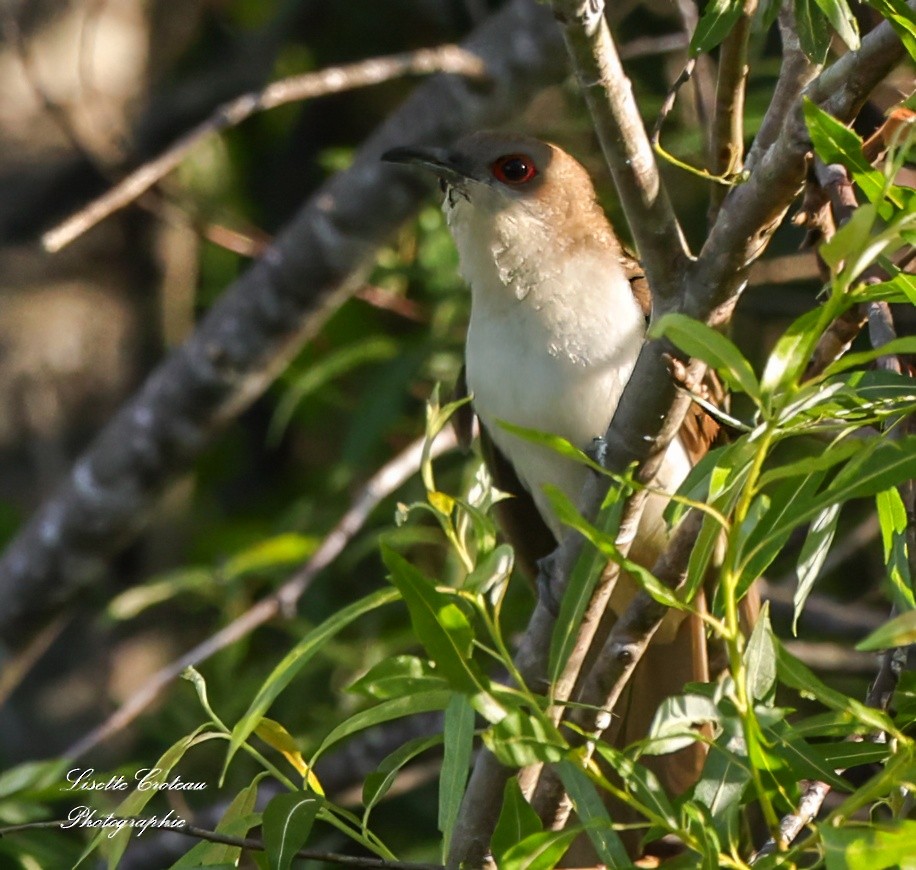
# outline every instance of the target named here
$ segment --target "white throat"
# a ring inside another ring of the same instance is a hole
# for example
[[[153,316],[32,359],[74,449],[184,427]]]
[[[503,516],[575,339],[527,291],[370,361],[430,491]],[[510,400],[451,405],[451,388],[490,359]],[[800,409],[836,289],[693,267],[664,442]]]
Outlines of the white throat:
[[[633,368],[644,337],[644,320],[615,251],[594,244],[571,245],[556,228],[545,225],[520,202],[497,213],[482,213],[459,196],[446,199],[445,210],[458,248],[462,273],[472,289],[472,308],[466,348],[466,374],[476,411],[498,448],[506,455],[557,537],[562,533],[542,489],[545,483],[553,484],[577,501],[587,469],[508,433],[499,426],[499,420],[561,436],[581,449],[605,432]]]

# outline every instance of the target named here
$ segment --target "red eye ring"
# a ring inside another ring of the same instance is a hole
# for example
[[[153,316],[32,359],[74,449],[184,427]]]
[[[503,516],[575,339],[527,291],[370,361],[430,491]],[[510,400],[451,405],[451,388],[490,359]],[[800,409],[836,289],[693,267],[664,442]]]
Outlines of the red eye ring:
[[[500,182],[512,186],[517,186],[527,183],[537,176],[538,172],[534,162],[528,155],[520,153],[514,153],[499,157],[492,165],[491,170],[494,178]]]

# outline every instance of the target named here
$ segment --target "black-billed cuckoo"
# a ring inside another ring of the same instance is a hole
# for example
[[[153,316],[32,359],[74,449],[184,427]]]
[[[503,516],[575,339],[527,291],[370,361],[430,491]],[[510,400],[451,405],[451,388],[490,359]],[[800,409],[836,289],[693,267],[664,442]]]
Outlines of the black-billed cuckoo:
[[[444,194],[443,208],[459,253],[461,273],[471,288],[472,304],[466,346],[466,380],[486,443],[484,452],[498,486],[520,497],[504,503],[508,509],[504,525],[522,563],[550,552],[563,531],[542,489],[552,483],[577,502],[588,470],[585,466],[512,435],[500,426],[500,420],[561,436],[583,450],[606,431],[644,341],[650,298],[638,264],[625,252],[600,206],[586,169],[559,147],[525,136],[478,131],[447,149],[398,148],[384,154],[383,160],[418,165],[438,174]],[[661,699],[679,691],[686,681],[710,679],[706,647],[700,620],[693,617],[664,624],[633,678],[633,689],[616,738],[621,744],[643,737]],[[668,449],[654,486],[673,493],[713,438],[716,426],[696,413]],[[650,568],[666,543],[665,497],[652,496],[640,523],[629,557]],[[698,757],[663,776],[671,789],[681,791],[698,772]],[[622,577],[610,606],[619,615],[636,588]],[[526,513],[524,495],[529,494],[537,510]],[[513,486],[506,473],[513,473],[522,486]]]

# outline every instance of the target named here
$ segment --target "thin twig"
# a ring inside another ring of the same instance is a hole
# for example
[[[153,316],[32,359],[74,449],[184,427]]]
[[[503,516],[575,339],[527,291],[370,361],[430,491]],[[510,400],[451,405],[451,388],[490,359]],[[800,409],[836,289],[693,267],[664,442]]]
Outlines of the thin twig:
[[[314,849],[300,849],[291,857],[325,862],[334,865],[362,868],[378,868],[378,870],[444,870],[441,864],[391,861],[377,858],[351,856]],[[171,832],[178,833],[196,839],[257,851],[266,851],[266,847],[262,840],[230,836],[223,833],[186,823],[168,827]],[[4,826],[0,827],[0,838],[25,831],[70,827],[74,826],[73,819],[57,819]],[[148,820],[141,817],[117,817],[111,816],[111,824],[144,822]]]
[[[42,243],[49,252],[57,252],[114,212],[128,205],[179,165],[205,137],[237,125],[252,115],[288,103],[373,85],[408,75],[426,75],[439,72],[458,74],[477,80],[485,80],[486,67],[480,58],[457,45],[445,45],[440,47],[386,56],[290,77],[271,83],[261,90],[247,93],[222,105],[206,120],[181,137],[161,155],[137,168],[115,186],[60,224],[43,235]]]
[[[711,171],[714,176],[728,178],[735,176],[742,168],[744,149],[744,128],[743,123],[746,83],[748,72],[748,44],[753,16],[757,6],[757,0],[744,0],[742,10],[731,31],[722,42],[719,56],[715,111],[711,147]],[[721,186],[715,184],[711,190],[710,221],[713,222],[727,190]]]
[[[125,727],[140,715],[170,683],[177,679],[186,667],[197,665],[277,616],[291,617],[298,601],[318,574],[332,563],[364,524],[375,507],[413,475],[419,466],[424,440],[419,438],[382,467],[360,490],[350,507],[307,562],[276,590],[220,630],[156,672],[107,719],[63,752],[65,758],[76,760]],[[456,447],[457,441],[453,429],[449,428],[439,434],[431,447],[431,457],[435,458]]]
[[[785,124],[803,91],[819,72],[821,67],[810,61],[802,49],[796,29],[793,4],[790,0],[783,0],[778,16],[778,24],[782,42],[782,57],[780,70],[772,98],[745,162],[746,170],[752,171],[781,134]]]

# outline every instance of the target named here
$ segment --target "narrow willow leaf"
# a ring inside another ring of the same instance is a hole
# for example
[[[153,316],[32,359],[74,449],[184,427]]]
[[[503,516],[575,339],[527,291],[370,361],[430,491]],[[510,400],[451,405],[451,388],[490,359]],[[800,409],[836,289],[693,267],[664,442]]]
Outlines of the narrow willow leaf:
[[[760,390],[757,378],[750,363],[734,343],[721,333],[702,322],[681,314],[671,313],[663,316],[650,330],[650,337],[665,337],[690,356],[704,361],[719,372],[732,389],[742,391],[755,400],[759,400]],[[742,4],[738,2],[739,13]]]
[[[822,568],[835,535],[841,506],[838,502],[823,509],[812,521],[809,531],[801,550],[797,564],[797,584],[793,599],[794,610],[792,628],[793,634],[797,634],[797,623],[812,588]]]
[[[513,776],[507,782],[504,790],[502,807],[490,844],[496,866],[502,866],[503,857],[511,848],[529,836],[542,831],[543,827],[539,816],[523,796],[517,778]]]
[[[908,518],[906,508],[897,487],[892,487],[876,494],[876,503],[882,537],[885,562],[895,601],[901,609],[915,609],[916,605],[914,598],[913,579],[910,574],[910,564],[907,539]]]
[[[464,794],[469,771],[473,746],[475,713],[465,695],[453,695],[445,710],[444,753],[439,782],[438,809],[438,828],[443,836],[443,854],[448,855],[453,831]]]
[[[689,56],[693,58],[716,47],[728,35],[741,13],[744,5],[742,0],[711,0],[707,5],[690,41]]]
[[[883,174],[873,168],[863,153],[862,141],[855,132],[824,111],[811,100],[804,98],[803,107],[805,118],[816,152],[823,162],[829,164],[837,163],[847,167],[871,203],[879,203],[883,198],[885,187],[885,180]],[[836,264],[828,260],[829,265]]]
[[[812,350],[819,334],[817,328],[823,315],[820,309],[813,309],[800,316],[792,323],[778,340],[765,365],[761,380],[761,392],[776,408],[780,402],[785,403],[790,397],[787,391],[791,385],[796,384],[801,373],[807,364]]]
[[[431,581],[405,559],[383,544],[382,557],[390,573],[391,582],[398,588],[407,605],[414,632],[439,670],[456,690],[474,695],[483,689],[480,678],[471,668],[470,657],[474,631],[467,617],[452,597],[437,591]]]
[[[900,38],[911,57],[916,60],[916,15],[904,0],[869,0],[869,5],[878,10],[894,29]]]
[[[612,821],[604,804],[593,783],[581,769],[570,761],[563,761],[556,767],[563,785],[572,802],[580,822],[585,825],[587,833],[597,853],[599,859],[607,868],[626,868],[632,866],[624,846],[619,836],[612,826]]]
[[[483,733],[484,743],[502,764],[510,767],[519,768],[542,762],[552,763],[562,760],[570,749],[558,730],[546,720],[519,709],[510,711],[504,718]]]
[[[775,692],[776,678],[776,655],[773,640],[773,632],[769,617],[769,603],[767,602],[762,608],[744,653],[744,658],[747,675],[747,685],[753,699],[761,701],[772,701]]]
[[[261,815],[254,812],[257,798],[258,783],[268,774],[263,772],[257,775],[247,787],[242,789],[234,798],[214,830],[218,833],[229,837],[244,838],[251,829],[261,824]],[[198,844],[171,866],[168,870],[184,870],[204,866],[222,865],[237,866],[241,855],[241,847],[205,841]]]
[[[903,647],[916,642],[916,610],[911,610],[897,616],[877,629],[856,645],[857,650],[867,651],[889,649],[897,647]]]
[[[303,778],[304,784],[319,795],[324,795],[323,789],[314,773],[307,765],[299,749],[297,742],[282,724],[264,716],[257,726],[254,733],[267,744],[281,753]]]
[[[676,831],[678,827],[678,818],[664,790],[655,774],[645,766],[637,763],[624,753],[604,743],[599,742],[596,747],[597,751],[610,765],[623,781],[625,789],[640,804],[640,810],[653,824],[658,825],[670,831]]]
[[[553,870],[574,840],[582,832],[579,827],[558,832],[546,831],[530,835],[504,854],[499,870]]]
[[[428,662],[415,656],[401,655],[380,661],[348,687],[348,691],[379,700],[385,700],[427,690],[447,689],[448,683]]]
[[[696,726],[709,723],[717,723],[721,717],[716,705],[711,699],[701,695],[685,694],[665,699],[656,713],[649,730],[649,743],[643,750],[645,754],[664,755],[692,745],[697,739]]]
[[[826,59],[830,44],[830,34],[825,19],[813,0],[794,0],[795,21],[801,48],[810,60],[817,64],[822,64]]]
[[[866,726],[878,732],[885,731],[896,734],[890,719],[884,714],[827,686],[815,676],[813,672],[788,652],[778,639],[774,639],[777,652],[778,673],[781,681],[786,685],[800,692],[803,696],[812,697],[829,708],[845,712]]]
[[[414,738],[392,752],[381,761],[375,771],[369,774],[364,780],[362,796],[365,809],[364,820],[368,818],[369,814],[374,807],[387,793],[393,784],[400,770],[416,756],[442,743],[443,739],[442,733],[430,736]]]
[[[274,669],[262,685],[248,709],[233,729],[222,775],[244,741],[249,737],[273,702],[294,677],[331,638],[350,623],[369,612],[399,599],[399,593],[393,589],[381,589],[342,609],[311,631],[294,646]]]
[[[304,792],[283,793],[274,797],[264,810],[262,829],[270,870],[289,870],[296,853],[307,841],[316,817],[323,804],[323,799],[313,793]]]
[[[693,791],[693,798],[707,808],[716,831],[722,841],[732,842],[737,839],[742,795],[752,777],[747,758],[741,721],[736,717],[726,717],[721,720],[722,732],[710,749],[700,778]]]
[[[816,0],[817,4],[821,9],[836,32],[850,50],[858,50],[860,43],[857,23],[848,5],[846,0]]]
[[[334,744],[363,730],[392,720],[422,713],[445,710],[452,696],[452,692],[448,689],[419,692],[411,695],[387,700],[367,709],[355,713],[333,729],[324,739],[311,758],[310,767],[314,767],[316,759]]]

